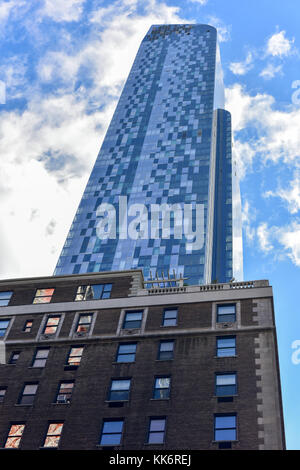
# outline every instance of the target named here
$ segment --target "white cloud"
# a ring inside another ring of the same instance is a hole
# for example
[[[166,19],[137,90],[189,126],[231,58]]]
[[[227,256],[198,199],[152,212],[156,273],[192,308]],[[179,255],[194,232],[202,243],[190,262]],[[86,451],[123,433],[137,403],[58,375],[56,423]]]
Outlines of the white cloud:
[[[266,223],[262,223],[258,226],[257,230],[257,234],[259,245],[261,250],[266,253],[269,252],[274,249],[274,248],[270,241],[270,235],[267,224]]]
[[[217,29],[218,35],[218,41],[221,42],[226,42],[230,40],[231,34],[231,26],[225,24],[222,20],[217,17],[213,15],[211,15],[206,18],[208,24],[215,27]]]
[[[287,206],[290,214],[296,214],[300,209],[300,172],[296,170],[294,174],[294,177],[290,184],[289,188],[280,188],[276,191],[267,191],[265,194],[266,197],[278,197],[282,199]]]
[[[249,52],[246,57],[245,61],[241,62],[233,62],[229,65],[229,69],[236,75],[245,75],[248,71],[252,69],[253,65],[253,56],[251,52]]]
[[[268,64],[262,71],[260,74],[260,76],[267,80],[269,80],[273,78],[277,75],[282,75],[282,65],[280,65],[276,66],[272,64]]]
[[[295,221],[291,225],[284,228],[280,229],[278,238],[280,242],[284,248],[287,252],[289,257],[296,266],[300,267],[300,224]]]
[[[86,0],[45,0],[44,5],[40,12],[41,15],[45,15],[58,22],[62,22],[79,21],[83,10],[83,5]]]
[[[207,4],[208,0],[189,0],[190,2],[195,3],[200,3],[198,4],[203,5]]]
[[[268,41],[266,51],[268,55],[276,56],[278,57],[282,57],[290,55],[293,51],[293,47],[294,39],[289,40],[286,36],[286,31],[283,30],[271,36]]]
[[[9,17],[9,16],[13,11],[14,10],[20,6],[24,5],[24,2],[22,1],[15,0],[11,0],[6,2],[1,2],[0,7],[0,22],[6,22]]]
[[[253,225],[256,217],[256,215],[255,211],[252,207],[250,210],[250,206],[249,201],[246,200],[243,205],[242,210],[242,224],[248,241],[251,242],[254,240],[255,236],[255,229]]]
[[[9,76],[12,84],[24,86],[23,91],[29,87],[27,109],[20,111],[2,112],[0,116],[0,207],[1,217],[0,242],[1,250],[0,277],[47,275],[53,270],[79,202],[92,166],[95,160],[103,137],[114,110],[119,94],[130,69],[139,45],[151,24],[188,22],[178,15],[179,9],[151,0],[145,2],[144,13],[137,13],[136,1],[126,0],[95,11],[90,17],[89,36],[79,43],[76,38],[69,38],[63,52],[47,48],[47,52],[37,63],[38,83],[22,83],[25,76],[20,67],[13,63]],[[57,21],[70,21],[78,17],[83,2],[57,2],[44,3],[49,15]],[[58,24],[55,46],[63,41],[69,33]],[[48,88],[44,94],[39,91],[45,83]],[[57,82],[61,88],[49,91]],[[72,48],[72,43],[76,43],[76,52]]]

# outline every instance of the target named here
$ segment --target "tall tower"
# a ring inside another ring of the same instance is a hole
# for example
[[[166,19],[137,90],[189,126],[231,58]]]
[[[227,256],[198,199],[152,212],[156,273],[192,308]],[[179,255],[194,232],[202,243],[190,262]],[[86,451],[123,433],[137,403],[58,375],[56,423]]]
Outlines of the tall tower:
[[[229,281],[233,276],[241,280],[242,272],[241,229],[235,222],[240,209],[238,187],[232,154],[231,117],[224,109],[224,96],[223,79],[216,30],[209,25],[160,25],[151,27],[142,42],[99,153],[56,267],[54,275],[143,268],[145,278],[156,272],[166,274],[175,270],[177,276],[183,274],[188,284],[198,284]],[[115,220],[115,227],[109,225],[111,220]],[[109,235],[103,237],[104,227]],[[103,220],[109,221],[107,228]]]

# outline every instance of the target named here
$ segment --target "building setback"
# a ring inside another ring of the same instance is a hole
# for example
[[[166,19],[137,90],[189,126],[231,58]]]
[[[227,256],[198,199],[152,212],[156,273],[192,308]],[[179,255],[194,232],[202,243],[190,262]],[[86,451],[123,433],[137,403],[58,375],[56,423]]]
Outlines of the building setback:
[[[73,450],[113,449],[126,450],[164,449],[181,450],[215,449],[276,450],[285,448],[280,384],[272,290],[267,281],[239,282],[186,287],[180,280],[174,288],[153,284],[152,289],[145,289],[142,270],[126,271],[0,281],[0,335],[6,346],[6,364],[0,364],[0,447],[27,449],[53,448]],[[3,363],[3,347],[0,356]]]
[[[173,270],[187,278],[187,283],[192,285],[209,283],[213,281],[228,282],[234,277],[242,281],[241,217],[238,182],[232,152],[231,116],[224,108],[224,87],[216,29],[208,25],[153,25],[142,41],[83,195],[56,267],[55,275],[132,269],[142,268],[146,279],[157,271],[166,275]],[[167,211],[160,209],[165,204],[170,208],[190,206],[194,212],[189,217],[192,230],[200,229],[194,240],[198,240],[191,250],[187,245],[187,234],[179,215],[172,220],[170,236],[164,236],[162,230]],[[116,211],[117,226],[114,235],[107,239],[99,235],[99,224],[105,216],[102,209],[104,203]],[[136,210],[130,211],[137,204],[145,205],[148,234],[140,226],[138,239],[129,235],[129,227],[125,226],[125,211],[129,224],[135,220]],[[159,220],[151,232],[151,211],[155,205]],[[196,206],[202,207],[203,212],[197,216]],[[181,228],[182,237],[176,232],[175,225]],[[204,224],[200,228],[200,216]],[[126,202],[128,210],[123,211]]]

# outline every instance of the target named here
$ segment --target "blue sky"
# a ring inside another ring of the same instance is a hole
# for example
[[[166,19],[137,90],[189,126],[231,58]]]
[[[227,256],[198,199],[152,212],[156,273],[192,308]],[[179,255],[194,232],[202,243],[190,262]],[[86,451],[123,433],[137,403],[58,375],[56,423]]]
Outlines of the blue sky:
[[[300,339],[299,303],[297,297],[300,281],[300,38],[299,34],[300,4],[295,0],[188,0],[184,1],[132,0],[105,1],[87,0],[9,0],[0,2],[0,80],[6,84],[6,102],[0,105],[0,213],[2,222],[0,232],[0,275],[1,279],[52,274],[54,267],[104,135],[141,40],[151,24],[195,22],[212,24],[218,28],[226,89],[227,109],[233,114],[234,150],[241,178],[244,236],[244,274],[246,280],[269,279],[274,291],[287,443],[289,449],[300,449],[300,405],[299,401],[300,365],[292,363],[292,343]],[[295,354],[296,363],[300,355]]]

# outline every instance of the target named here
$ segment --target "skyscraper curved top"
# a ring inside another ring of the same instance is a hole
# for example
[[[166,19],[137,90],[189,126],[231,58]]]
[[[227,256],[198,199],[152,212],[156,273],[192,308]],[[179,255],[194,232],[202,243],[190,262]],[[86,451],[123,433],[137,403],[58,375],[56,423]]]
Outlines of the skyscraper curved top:
[[[235,275],[234,267],[241,277],[241,249],[232,266],[236,240],[241,244],[241,229],[234,219],[239,216],[238,183],[236,173],[233,169],[231,123],[231,114],[224,110],[224,95],[223,78],[216,29],[208,25],[153,25],[142,41],[96,161],[56,267],[55,275],[143,268],[145,278],[156,272],[166,274],[175,270],[177,275],[182,274],[188,284],[200,284],[214,281],[227,282]]]

